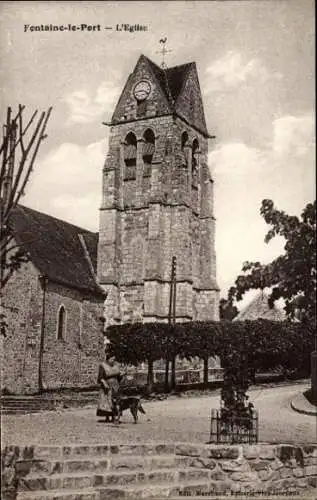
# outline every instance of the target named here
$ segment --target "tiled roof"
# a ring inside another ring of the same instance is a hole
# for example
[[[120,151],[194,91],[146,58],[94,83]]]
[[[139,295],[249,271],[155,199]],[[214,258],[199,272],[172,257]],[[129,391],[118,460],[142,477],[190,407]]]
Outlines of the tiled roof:
[[[51,216],[20,205],[12,212],[11,221],[16,241],[29,255],[32,262],[42,275],[47,276],[51,281],[102,296],[104,293],[97,283],[94,274],[96,270],[97,258],[98,233],[94,233]],[[85,243],[81,242],[80,234]]]
[[[268,297],[265,293],[259,292],[255,297],[245,308],[240,311],[233,321],[252,320],[260,319],[265,319],[273,321],[283,321],[286,319],[286,315],[284,311],[274,306],[271,309],[268,304]]]

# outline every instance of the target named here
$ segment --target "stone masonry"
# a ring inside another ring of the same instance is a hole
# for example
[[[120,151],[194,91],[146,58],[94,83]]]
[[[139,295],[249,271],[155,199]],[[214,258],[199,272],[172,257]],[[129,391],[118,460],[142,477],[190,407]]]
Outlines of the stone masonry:
[[[213,184],[207,164],[208,140],[196,67],[193,63],[163,71],[142,55],[133,72],[128,79],[114,113],[110,126],[109,149],[103,171],[103,188],[100,215],[98,258],[98,281],[108,294],[105,305],[106,324],[136,321],[167,321],[169,306],[169,285],[172,257],[177,259],[176,279],[177,283],[176,321],[207,320],[218,319],[219,290],[216,282],[215,223],[213,208]],[[134,95],[134,89],[138,82],[147,82],[152,90],[145,101],[139,102]]]
[[[1,387],[12,393],[20,394],[39,392],[39,361],[42,356],[42,381],[44,389],[53,389],[95,386],[98,363],[102,355],[103,337],[102,339],[100,318],[103,312],[103,301],[73,288],[64,286],[48,281],[46,287],[45,298],[43,302],[43,290],[40,283],[38,270],[33,266],[32,262],[28,262],[12,277],[7,286],[3,304],[8,326],[5,338],[1,337]],[[66,323],[65,334],[63,338],[57,338],[58,311],[61,306],[65,306],[66,314]],[[43,312],[45,315],[42,354],[40,344]]]
[[[126,498],[133,499],[177,496],[236,495],[240,494],[253,496],[272,495],[302,496],[308,491],[313,491],[317,484],[317,445],[296,446],[288,445],[250,445],[236,446],[196,445],[188,443],[152,443],[150,444],[125,444],[119,445],[103,444],[95,445],[6,447],[2,451],[3,498],[8,500],[14,498],[32,500],[42,492],[41,498],[89,499],[100,500]]]

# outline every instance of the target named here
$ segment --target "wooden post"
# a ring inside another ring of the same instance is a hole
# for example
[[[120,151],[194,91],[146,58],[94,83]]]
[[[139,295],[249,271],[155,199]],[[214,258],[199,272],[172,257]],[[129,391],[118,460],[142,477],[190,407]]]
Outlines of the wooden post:
[[[149,359],[148,362],[147,382],[147,391],[149,395],[153,390],[154,376],[153,364],[153,360]]]
[[[315,405],[317,405],[317,350],[316,350],[311,353],[311,388],[312,398]]]
[[[174,299],[173,300],[174,294],[174,285],[176,266],[176,258],[174,255],[172,259],[171,271],[170,290],[169,303],[168,324],[171,325],[172,323],[172,319]],[[169,381],[169,338],[167,342],[166,352],[165,375],[165,379],[164,386],[165,392],[169,392],[170,388]]]
[[[174,257],[174,265],[173,269],[174,271],[173,275],[172,288],[173,291],[172,296],[172,323],[173,327],[175,327],[176,319],[176,257]],[[172,390],[174,390],[176,386],[176,382],[175,363],[175,355],[173,355],[171,365],[171,386]]]

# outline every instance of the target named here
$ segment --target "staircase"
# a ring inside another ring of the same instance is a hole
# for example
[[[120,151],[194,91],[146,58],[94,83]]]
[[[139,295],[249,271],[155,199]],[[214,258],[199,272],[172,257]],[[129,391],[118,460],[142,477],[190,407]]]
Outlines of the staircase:
[[[98,400],[98,391],[82,391],[84,392],[56,393],[48,393],[26,396],[1,396],[1,414],[6,415],[22,415],[31,413],[35,413],[43,411],[50,411],[62,408],[79,408],[92,405],[96,405]]]
[[[161,497],[167,497],[184,493],[203,491],[209,486],[211,469],[194,468],[195,458],[175,453],[175,446],[166,444],[142,445],[98,445],[62,447],[37,447],[32,449],[31,458],[20,459],[17,464],[19,479],[17,500],[111,500],[124,498],[135,499]]]
[[[22,415],[32,413],[36,413],[41,411],[54,410],[55,408],[55,401],[53,397],[46,396],[40,395],[35,396],[1,396],[1,414],[16,415]]]

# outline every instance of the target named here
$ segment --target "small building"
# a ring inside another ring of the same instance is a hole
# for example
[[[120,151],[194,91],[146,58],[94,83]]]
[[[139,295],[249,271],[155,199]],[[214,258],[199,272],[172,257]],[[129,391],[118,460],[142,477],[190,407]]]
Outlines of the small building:
[[[96,375],[98,363],[103,352],[103,327],[102,322],[105,293],[97,283],[95,274],[97,258],[98,234],[91,232],[50,216],[19,205],[12,214],[11,223],[13,228],[15,243],[28,254],[30,260],[12,275],[5,288],[2,306],[7,319],[8,326],[5,338],[1,337],[1,388],[12,393],[35,393],[41,390],[81,387],[90,387],[96,385]]]
[[[286,318],[286,314],[284,310],[278,307],[274,303],[272,309],[269,305],[268,300],[268,295],[264,292],[259,292],[247,306],[241,310],[238,314],[233,320],[234,321],[252,320],[263,319],[274,321],[284,321]]]

